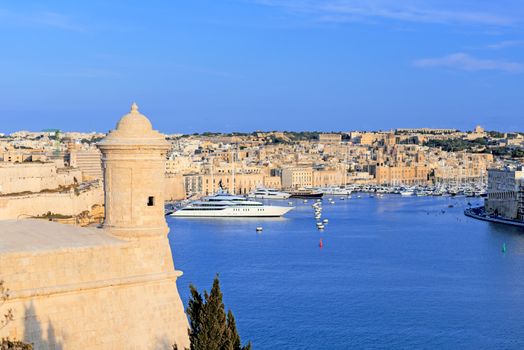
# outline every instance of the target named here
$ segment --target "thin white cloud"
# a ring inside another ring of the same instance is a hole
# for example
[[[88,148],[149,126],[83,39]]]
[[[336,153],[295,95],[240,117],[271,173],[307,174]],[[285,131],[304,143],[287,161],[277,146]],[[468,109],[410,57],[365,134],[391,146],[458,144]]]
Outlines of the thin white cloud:
[[[514,47],[524,46],[524,40],[506,40],[508,41],[503,41],[496,43],[488,45],[487,46],[488,49],[492,49],[496,50],[509,48]]]
[[[70,16],[52,11],[39,12],[23,13],[15,12],[4,9],[0,9],[0,23],[5,24],[10,24],[26,26],[31,25],[37,25],[72,31],[85,31],[86,28],[74,22]]]
[[[521,63],[502,60],[490,59],[480,59],[464,53],[455,53],[443,57],[435,58],[427,58],[414,61],[414,63],[417,67],[428,68],[436,67],[454,69],[468,71],[477,71],[492,70],[513,73],[519,73],[524,71],[524,65]]]
[[[490,11],[479,11],[466,8],[458,10],[453,7],[445,7],[442,2],[431,5],[432,2],[416,0],[399,1],[377,0],[252,0],[263,5],[284,8],[294,12],[311,14],[324,21],[332,20],[338,22],[344,21],[367,20],[375,18],[408,22],[451,24],[478,24],[483,25],[506,26],[515,24],[518,20],[506,14],[497,14]]]

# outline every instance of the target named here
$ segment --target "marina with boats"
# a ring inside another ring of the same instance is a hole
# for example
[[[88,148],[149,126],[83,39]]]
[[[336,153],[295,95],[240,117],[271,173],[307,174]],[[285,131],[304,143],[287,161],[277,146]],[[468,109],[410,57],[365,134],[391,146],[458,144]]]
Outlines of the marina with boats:
[[[409,186],[357,185],[321,187],[309,187],[287,192],[274,189],[261,187],[244,196],[231,194],[221,188],[215,195],[198,197],[166,205],[166,215],[177,217],[279,217],[284,215],[294,208],[288,206],[280,206],[270,205],[257,201],[262,200],[315,199],[320,200],[325,196],[332,197],[351,198],[353,193],[358,197],[360,193],[368,193],[379,198],[386,194],[396,194],[402,197],[417,196],[453,196],[482,197],[486,195],[486,187],[477,184],[451,187],[441,186]]]

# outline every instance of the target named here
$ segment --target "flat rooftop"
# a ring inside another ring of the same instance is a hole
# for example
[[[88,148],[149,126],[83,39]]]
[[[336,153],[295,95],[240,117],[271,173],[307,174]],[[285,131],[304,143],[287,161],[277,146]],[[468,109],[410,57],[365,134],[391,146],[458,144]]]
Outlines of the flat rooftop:
[[[6,220],[0,221],[0,254],[17,253],[35,253],[58,250],[86,248],[92,247],[123,244],[125,241],[120,240],[110,235],[101,229],[93,227],[86,228],[57,223],[39,219],[23,219],[19,220]]]

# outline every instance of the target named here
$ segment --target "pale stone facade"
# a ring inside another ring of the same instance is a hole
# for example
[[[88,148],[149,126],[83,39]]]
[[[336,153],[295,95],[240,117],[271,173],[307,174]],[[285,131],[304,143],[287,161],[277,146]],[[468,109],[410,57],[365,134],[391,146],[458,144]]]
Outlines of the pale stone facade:
[[[83,179],[85,180],[98,179],[102,179],[101,153],[96,149],[78,150],[74,149],[69,152],[69,158],[70,166],[80,169],[82,171]]]
[[[264,187],[269,188],[278,189],[278,190],[282,189],[282,184],[281,177],[279,176],[268,176],[264,177]]]
[[[181,272],[175,270],[167,237],[168,230],[164,216],[164,160],[168,145],[161,134],[153,130],[149,121],[133,105],[131,113],[123,117],[115,129],[100,145],[104,164],[106,217],[103,228],[78,228],[40,220],[0,221],[0,277],[11,290],[10,297],[4,307],[13,309],[15,320],[0,330],[0,337],[8,336],[34,343],[36,349],[60,350],[75,349],[157,349],[170,350],[175,342],[179,348],[189,347],[188,324],[175,281]]]
[[[524,211],[523,209],[524,203],[524,172],[522,169],[516,170],[502,169],[504,170],[493,169],[488,170],[488,196],[485,201],[485,208],[488,213],[498,215],[510,219],[515,219],[522,220]]]
[[[282,176],[281,174],[282,182],[282,188],[287,189],[295,189],[300,188],[309,187],[313,186],[313,169],[308,167],[291,167],[282,169]]]
[[[282,169],[281,180],[282,188],[287,189],[296,189],[310,187],[338,186],[343,184],[344,180],[344,170],[340,169],[323,169],[319,170],[308,167],[291,167]]]
[[[259,187],[263,186],[265,177],[263,173],[238,173],[233,176],[231,173],[215,172],[213,175],[209,174],[187,174],[183,176],[184,185],[185,191],[188,196],[196,194],[201,195],[210,195],[216,193],[219,189],[219,184],[222,183],[223,188],[231,193],[240,194],[247,194]]]
[[[399,185],[413,185],[417,184],[424,185],[428,184],[428,175],[429,169],[425,166],[374,166],[376,165],[370,167],[370,173],[375,176],[375,180],[376,184]]]
[[[344,171],[341,169],[327,169],[325,170],[317,170],[313,171],[313,186],[316,187],[337,186],[344,184]]]
[[[319,134],[319,143],[323,143],[327,144],[334,143],[336,144],[341,142],[342,140],[342,135],[340,134],[334,134],[328,133],[330,134]]]

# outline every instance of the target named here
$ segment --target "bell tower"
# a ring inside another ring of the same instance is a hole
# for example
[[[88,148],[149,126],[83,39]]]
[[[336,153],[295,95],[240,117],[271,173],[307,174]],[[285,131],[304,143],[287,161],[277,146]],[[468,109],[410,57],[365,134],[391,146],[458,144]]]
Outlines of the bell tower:
[[[103,171],[104,175],[105,211],[104,229],[116,236],[126,239],[135,239],[143,237],[166,237],[168,230],[164,215],[164,179],[166,154],[170,147],[169,143],[162,134],[152,128],[151,122],[139,112],[137,104],[133,103],[130,113],[122,117],[114,129],[97,145],[102,154]]]

